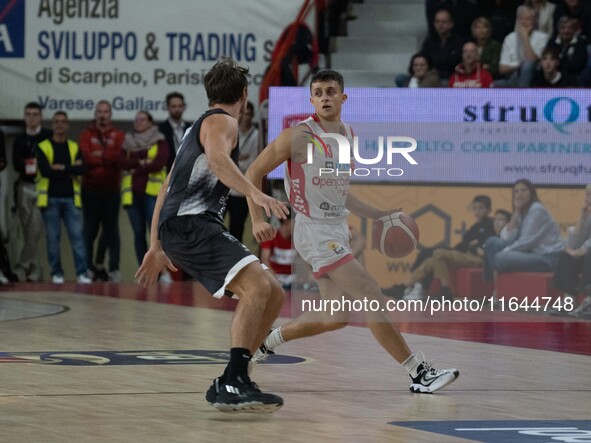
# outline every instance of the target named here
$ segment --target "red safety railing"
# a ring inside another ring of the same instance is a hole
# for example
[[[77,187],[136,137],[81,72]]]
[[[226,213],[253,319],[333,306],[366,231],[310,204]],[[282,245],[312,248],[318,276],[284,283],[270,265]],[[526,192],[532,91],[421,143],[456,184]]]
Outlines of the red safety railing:
[[[309,15],[314,10],[316,14],[316,18],[314,22],[312,50],[312,58],[310,62],[310,70],[314,69],[318,63],[318,18],[326,5],[325,0],[305,0],[299,11],[295,21],[289,25],[278,40],[272,55],[270,66],[264,76],[259,91],[259,104],[268,98],[269,86],[281,86],[281,65],[283,60],[287,55],[295,40],[300,26],[304,24]],[[295,56],[291,63],[294,77],[299,84],[299,61]]]

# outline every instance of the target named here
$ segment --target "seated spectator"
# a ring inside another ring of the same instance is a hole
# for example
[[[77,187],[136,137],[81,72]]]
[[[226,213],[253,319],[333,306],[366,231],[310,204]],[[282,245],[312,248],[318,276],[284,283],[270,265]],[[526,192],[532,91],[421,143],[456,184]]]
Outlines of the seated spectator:
[[[515,31],[509,34],[505,39],[503,43],[500,60],[499,73],[506,78],[495,82],[495,86],[508,87],[530,87],[531,81],[536,64],[549,39],[549,35],[534,29],[535,19],[535,11],[530,7],[523,5],[517,9],[517,17]]]
[[[397,85],[400,87],[419,88],[438,87],[442,86],[438,74],[432,67],[431,61],[427,55],[420,53],[412,55],[408,70],[408,76],[404,75],[397,77]]]
[[[432,66],[438,73],[441,79],[446,81],[442,85],[446,85],[457,64],[461,62],[461,53],[464,40],[453,33],[454,23],[450,12],[446,10],[440,10],[435,14],[434,25],[437,35],[429,36],[424,40],[421,51],[429,57],[432,62]]]
[[[490,20],[492,25],[492,38],[501,43],[507,35],[514,30],[517,9],[523,2],[523,0],[479,0],[484,16]]]
[[[461,241],[452,249],[439,248],[434,250],[432,256],[424,261],[412,273],[405,292],[404,299],[421,299],[424,295],[424,285],[432,276],[441,280],[441,290],[438,295],[445,299],[453,298],[448,281],[449,270],[465,267],[472,268],[478,268],[483,266],[483,245],[488,238],[495,235],[493,220],[489,217],[491,209],[491,198],[485,195],[476,195],[472,201],[471,209],[476,221],[464,234]]]
[[[587,39],[591,39],[591,34],[589,33],[591,30],[591,5],[588,0],[562,0],[557,2],[556,8],[554,12],[554,29],[557,30],[559,21],[563,16],[567,16],[570,18],[577,19],[577,23],[580,27],[575,30],[575,34],[581,32]]]
[[[576,316],[580,315],[591,310],[591,184],[588,184],[585,190],[585,200],[576,226],[569,228],[568,244],[566,249],[561,253],[554,276],[553,285],[567,295],[573,297],[581,292],[587,296],[580,306],[571,313]]]
[[[556,8],[555,4],[546,0],[526,0],[525,5],[529,6],[535,11],[536,15],[536,29],[547,34],[551,36],[554,35],[554,13]]]
[[[37,198],[37,204],[40,209],[46,232],[48,258],[51,269],[52,283],[57,284],[64,284],[64,279],[60,254],[61,220],[64,221],[70,242],[77,276],[77,283],[85,284],[93,282],[87,275],[87,260],[83,234],[81,206],[81,192],[80,177],[85,171],[82,154],[77,143],[67,138],[69,125],[67,114],[62,111],[58,111],[53,114],[52,123],[53,135],[48,139],[42,141],[38,144],[36,155],[39,172],[36,182]]]
[[[565,16],[558,21],[558,34],[554,41],[549,42],[548,47],[555,48],[559,55],[560,60],[561,72],[568,74],[576,78],[579,76],[587,64],[588,58],[587,46],[588,42],[586,38],[580,34],[576,34],[576,30],[579,26],[577,19],[573,19]]]
[[[559,55],[555,47],[546,47],[542,53],[541,62],[541,69],[536,71],[532,80],[531,87],[544,88],[561,88],[574,87],[578,86],[577,79],[568,73],[563,73],[559,71],[560,63]]]
[[[500,237],[492,237],[487,240],[484,246],[485,255],[484,270],[484,279],[491,282],[496,273],[523,272],[550,272],[554,271],[559,257],[564,247],[559,234],[559,228],[548,211],[539,200],[534,185],[526,179],[520,179],[513,185],[513,214],[510,221],[502,230]]]
[[[148,248],[146,236],[150,228],[157,196],[166,176],[166,164],[169,156],[168,149],[164,136],[154,124],[153,116],[146,111],[137,111],[133,125],[133,130],[127,133],[124,140],[120,165],[124,172],[121,185],[121,202],[127,211],[134,235],[134,246],[137,260],[140,265]]]
[[[492,26],[489,20],[484,17],[480,17],[475,19],[472,25],[472,37],[478,48],[478,56],[483,68],[490,72],[493,78],[498,77],[499,62],[501,50],[501,44],[492,38]]]
[[[512,216],[511,212],[501,209],[495,210],[495,216],[493,224],[496,236],[499,236],[502,230],[509,222]]]
[[[475,43],[469,42],[464,44],[462,52],[462,62],[456,66],[454,74],[449,78],[449,87],[458,88],[487,88],[493,86],[493,80],[491,75],[478,61],[478,48]]]

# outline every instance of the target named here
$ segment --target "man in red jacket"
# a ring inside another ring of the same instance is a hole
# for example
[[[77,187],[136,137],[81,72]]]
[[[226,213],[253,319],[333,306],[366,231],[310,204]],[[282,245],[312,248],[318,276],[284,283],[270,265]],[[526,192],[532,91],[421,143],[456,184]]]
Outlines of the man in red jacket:
[[[88,268],[93,270],[95,279],[108,280],[118,282],[122,279],[119,269],[120,251],[120,239],[118,223],[120,202],[120,169],[119,162],[123,141],[125,136],[124,132],[112,126],[112,109],[110,103],[104,99],[96,103],[95,112],[95,118],[86,130],[81,133],[79,145],[83,155],[86,173],[83,179],[82,190],[83,215],[84,219],[84,238],[88,260]],[[102,234],[99,242],[96,266],[93,262],[93,246],[100,228],[102,228]],[[103,263],[105,246],[109,251],[109,270],[108,275]]]
[[[478,52],[478,47],[475,43],[469,42],[464,44],[462,52],[462,63],[458,64],[449,80],[449,87],[460,88],[487,88],[493,86],[493,80],[491,75],[478,61],[479,57]]]

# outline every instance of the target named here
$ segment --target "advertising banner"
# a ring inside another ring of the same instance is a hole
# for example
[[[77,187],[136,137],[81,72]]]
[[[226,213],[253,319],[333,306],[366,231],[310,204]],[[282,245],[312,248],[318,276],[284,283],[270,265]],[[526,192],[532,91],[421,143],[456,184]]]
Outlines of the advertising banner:
[[[173,0],[165,2],[152,0],[0,0],[0,83],[2,87],[2,105],[0,109],[0,119],[20,119],[26,102],[38,100],[50,116],[53,111],[64,110],[74,119],[87,119],[99,99],[112,101],[115,119],[131,119],[138,110],[150,110],[159,119],[165,116],[164,99],[167,92],[178,91],[185,94],[189,114],[197,115],[208,105],[202,85],[204,75],[221,55],[230,56],[250,68],[251,78],[249,93],[254,100],[258,100],[258,90],[274,44],[284,27],[295,18],[301,2],[273,2],[271,8],[268,1],[214,0]]]
[[[591,181],[591,99],[586,90],[488,89],[389,89],[345,88],[348,97],[342,108],[342,119],[351,125],[357,138],[357,147],[353,161],[355,168],[340,172],[362,182],[401,183],[430,183],[491,185],[509,184],[521,178],[527,178],[538,185],[581,186]],[[269,107],[269,140],[275,139],[281,130],[297,123],[313,112],[307,88],[271,88]],[[413,138],[413,150],[405,156],[396,152],[396,139]],[[278,168],[271,178],[281,178],[284,170]],[[337,142],[332,142],[333,152],[337,152]]]

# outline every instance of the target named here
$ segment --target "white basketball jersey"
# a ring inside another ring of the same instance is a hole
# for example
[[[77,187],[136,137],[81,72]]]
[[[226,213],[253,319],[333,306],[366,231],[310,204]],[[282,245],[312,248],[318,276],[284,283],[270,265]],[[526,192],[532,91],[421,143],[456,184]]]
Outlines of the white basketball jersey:
[[[290,201],[292,209],[299,216],[304,216],[316,222],[333,222],[346,219],[349,213],[345,206],[349,187],[350,174],[341,172],[337,174],[338,148],[337,142],[329,139],[326,143],[317,137],[326,133],[315,113],[314,115],[297,124],[307,126],[310,142],[315,141],[313,150],[312,163],[288,161],[286,167],[285,189]],[[353,134],[349,125],[342,123],[345,134],[341,134],[348,138],[351,148],[353,145]],[[326,172],[331,168],[333,172]]]

